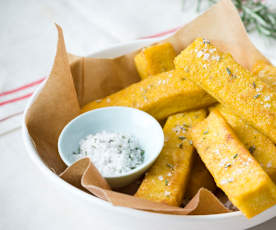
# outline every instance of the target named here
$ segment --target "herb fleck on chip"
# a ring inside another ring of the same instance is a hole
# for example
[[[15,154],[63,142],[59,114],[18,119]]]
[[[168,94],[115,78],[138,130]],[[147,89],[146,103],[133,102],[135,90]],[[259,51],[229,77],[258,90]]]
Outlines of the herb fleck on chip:
[[[233,159],[236,159],[238,156],[237,152],[233,157]]]
[[[224,168],[228,168],[231,167],[231,163],[227,163],[224,167]]]
[[[165,179],[165,184],[167,187],[169,183],[167,179]]]
[[[179,146],[180,150],[181,149],[183,148],[183,144],[181,143]]]
[[[231,71],[227,66],[226,70],[228,74],[228,75],[232,76],[232,72]]]
[[[181,136],[177,137],[181,140],[185,140],[187,138],[183,136]]]
[[[208,130],[207,130],[203,132],[204,135],[208,134]]]
[[[256,87],[256,83],[254,81],[252,84],[255,89]]]
[[[210,44],[210,41],[206,39],[204,39],[203,42],[205,44]]]
[[[260,97],[261,95],[262,94],[258,94],[254,96],[254,99],[256,99]]]
[[[249,152],[252,154],[255,152],[256,148],[255,146],[250,146],[249,148]]]
[[[183,124],[184,127],[189,128],[190,128],[190,126],[186,124]]]
[[[174,166],[172,164],[168,163],[167,162],[167,166],[173,170],[174,170]]]

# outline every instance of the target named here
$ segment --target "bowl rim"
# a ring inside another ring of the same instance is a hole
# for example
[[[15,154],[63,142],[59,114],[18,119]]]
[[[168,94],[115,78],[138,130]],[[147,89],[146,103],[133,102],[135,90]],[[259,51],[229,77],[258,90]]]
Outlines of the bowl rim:
[[[26,116],[29,109],[33,103],[48,79],[47,77],[35,91],[31,97],[28,101],[24,111],[22,123],[22,135],[24,144],[27,150],[28,154],[31,159],[44,174],[60,187],[62,187],[78,196],[85,201],[94,203],[99,205],[105,208],[109,208],[127,215],[138,216],[158,217],[167,217],[172,216],[175,218],[180,218],[184,220],[208,220],[229,219],[235,217],[243,217],[242,213],[238,211],[227,213],[204,215],[180,215],[161,213],[150,212],[141,210],[118,206],[114,206],[110,203],[96,197],[79,189],[60,178],[56,173],[46,166],[41,158],[35,148],[35,144],[29,134],[26,124]],[[143,47],[162,40],[169,36],[169,35],[159,38],[135,40],[115,45],[110,46],[98,51],[91,54],[87,57],[106,56],[104,53],[112,52],[114,50],[120,50],[130,46],[129,51],[130,52]]]
[[[143,116],[147,118],[153,123],[155,123],[156,127],[159,131],[160,135],[159,141],[157,142],[160,142],[157,150],[154,154],[153,153],[151,158],[146,161],[143,162],[134,169],[131,170],[126,173],[120,175],[108,176],[104,176],[104,178],[111,179],[116,179],[128,177],[137,173],[140,171],[143,171],[151,165],[157,158],[159,156],[164,145],[164,134],[161,126],[157,120],[152,116],[150,114],[138,109],[130,107],[124,106],[109,106],[101,108],[100,108],[89,111],[86,112],[79,115],[73,119],[68,123],[66,125],[62,130],[59,136],[58,141],[58,146],[59,154],[61,158],[67,166],[71,166],[68,164],[68,160],[64,156],[65,154],[60,153],[62,148],[61,146],[61,142],[65,133],[68,128],[69,130],[69,126],[81,119],[91,114],[103,111],[115,110],[119,110],[123,111],[127,113],[132,112],[138,113]]]

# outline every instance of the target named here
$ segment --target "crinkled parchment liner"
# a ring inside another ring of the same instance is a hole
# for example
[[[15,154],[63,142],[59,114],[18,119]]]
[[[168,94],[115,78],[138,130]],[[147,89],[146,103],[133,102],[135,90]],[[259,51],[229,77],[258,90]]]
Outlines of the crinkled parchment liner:
[[[51,73],[42,89],[28,111],[26,117],[26,122],[28,130],[42,159],[46,165],[67,182],[83,190],[87,190],[94,195],[115,205],[156,212],[184,215],[191,214],[206,214],[223,213],[228,211],[212,193],[205,189],[200,189],[196,196],[183,208],[174,207],[137,198],[133,196],[111,190],[106,182],[87,158],[80,160],[67,169],[59,156],[57,148],[57,143],[60,132],[66,124],[80,113],[80,107],[89,101],[104,97],[129,85],[139,80],[134,63],[133,58],[137,51],[112,59],[106,59],[79,57],[68,55],[65,48],[64,40],[61,27],[57,26],[58,36],[57,52]],[[251,43],[239,17],[238,13],[230,0],[223,0],[202,15],[183,27],[171,37],[166,40],[172,43],[176,50],[180,51],[198,37],[203,37],[212,41],[218,48],[231,53],[238,63],[249,69],[258,60],[266,59]]]

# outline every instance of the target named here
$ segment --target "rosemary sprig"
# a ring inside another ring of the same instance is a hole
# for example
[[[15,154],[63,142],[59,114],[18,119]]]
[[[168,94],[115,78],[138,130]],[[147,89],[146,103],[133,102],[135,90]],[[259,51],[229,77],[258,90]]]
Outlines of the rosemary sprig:
[[[271,10],[266,4],[264,0],[232,0],[234,4],[240,13],[240,16],[244,24],[247,31],[250,32],[256,30],[261,35],[275,39],[276,39],[276,12],[275,10]],[[203,2],[202,0],[197,0],[197,11],[201,11],[201,6]],[[210,5],[214,4],[219,0],[207,0],[207,1]]]

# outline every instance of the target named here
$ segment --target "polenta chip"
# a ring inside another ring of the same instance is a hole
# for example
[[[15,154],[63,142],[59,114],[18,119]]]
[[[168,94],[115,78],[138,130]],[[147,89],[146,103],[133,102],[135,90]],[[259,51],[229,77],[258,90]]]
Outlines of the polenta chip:
[[[206,110],[198,110],[200,111],[182,113],[170,116],[167,121],[164,127],[165,143],[164,147],[157,160],[147,173],[135,196],[157,202],[165,203],[169,205],[178,206],[181,204],[184,193],[185,193],[187,181],[188,181],[193,158],[193,153],[194,149],[191,143],[190,136],[190,128],[204,119],[206,115]]]
[[[203,90],[190,81],[186,79],[186,75],[181,72],[174,70],[156,75],[134,84],[101,100],[94,101],[84,106],[81,110],[82,113],[94,109],[109,106],[122,106],[133,107],[147,112],[159,120],[166,118],[170,115],[179,112],[206,107],[214,103],[216,101]]]
[[[260,164],[273,181],[276,183],[276,147],[272,141],[254,128],[247,124],[241,119],[230,112],[224,107],[220,104],[210,110],[218,110],[225,119],[230,125],[234,131],[237,136],[249,151],[252,155]]]
[[[154,75],[174,69],[174,65],[173,61],[176,55],[176,52],[171,44],[167,42],[168,43],[162,43],[158,44],[148,47],[142,49],[134,58],[137,70],[142,80],[149,76]]]
[[[244,215],[250,218],[275,205],[276,203],[276,186],[255,159],[238,139],[230,127],[221,116],[219,112],[215,111],[211,111],[210,115],[203,121],[194,127],[193,126],[191,134],[193,143],[206,166],[215,179],[217,186],[221,188],[226,194],[231,202],[242,211]]]
[[[188,72],[187,77],[205,90],[222,104],[235,114],[267,136],[276,144],[276,94],[272,88],[237,63],[230,54],[226,54],[219,51],[207,40],[205,40],[200,38],[195,40],[192,44],[178,55],[175,60],[175,64],[177,69]]]

